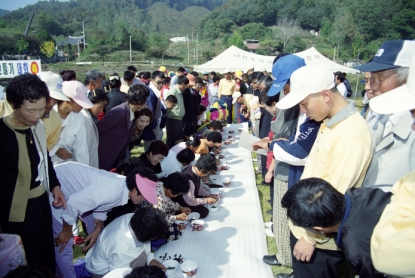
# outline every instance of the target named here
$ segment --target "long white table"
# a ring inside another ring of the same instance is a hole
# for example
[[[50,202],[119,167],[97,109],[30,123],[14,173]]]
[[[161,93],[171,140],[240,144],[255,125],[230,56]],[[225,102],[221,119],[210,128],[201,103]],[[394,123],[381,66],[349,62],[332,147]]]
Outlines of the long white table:
[[[229,166],[228,170],[219,171],[217,184],[222,184],[221,178],[226,177],[232,178],[232,186],[215,189],[211,189],[212,193],[223,193],[218,211],[212,212],[204,219],[205,223],[202,231],[192,231],[190,222],[180,239],[168,243],[155,252],[155,258],[160,261],[167,253],[167,258],[181,255],[184,260],[195,260],[199,266],[195,277],[200,278],[206,277],[210,278],[223,277],[229,278],[234,277],[259,277],[264,278],[273,277],[271,268],[262,261],[263,255],[268,254],[263,221],[252,161],[251,151],[238,147],[238,139],[240,135],[237,128],[246,127],[241,124],[225,126],[224,134],[236,137],[236,141],[226,146],[228,153],[224,156]],[[228,134],[229,130],[234,130],[234,134]]]

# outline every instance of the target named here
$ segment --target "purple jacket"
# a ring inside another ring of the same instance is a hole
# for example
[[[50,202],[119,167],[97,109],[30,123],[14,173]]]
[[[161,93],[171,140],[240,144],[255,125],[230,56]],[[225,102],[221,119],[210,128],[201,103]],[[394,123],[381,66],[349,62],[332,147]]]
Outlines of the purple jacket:
[[[99,163],[99,168],[107,171],[117,166],[118,163],[123,159],[125,152],[132,137],[134,129],[133,126],[134,122],[130,122],[130,110],[127,101],[110,110],[104,117],[104,118],[96,123],[99,134],[99,145],[98,149]]]

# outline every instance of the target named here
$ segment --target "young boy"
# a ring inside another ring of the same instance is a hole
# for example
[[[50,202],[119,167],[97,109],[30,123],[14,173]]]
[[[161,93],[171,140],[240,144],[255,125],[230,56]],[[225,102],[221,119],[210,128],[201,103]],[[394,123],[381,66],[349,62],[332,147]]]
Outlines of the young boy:
[[[208,154],[210,150],[209,148],[218,147],[220,147],[222,142],[222,136],[219,132],[215,131],[213,131],[208,134],[206,138],[202,138],[201,141],[201,143],[199,147],[196,151],[195,153],[198,154]]]

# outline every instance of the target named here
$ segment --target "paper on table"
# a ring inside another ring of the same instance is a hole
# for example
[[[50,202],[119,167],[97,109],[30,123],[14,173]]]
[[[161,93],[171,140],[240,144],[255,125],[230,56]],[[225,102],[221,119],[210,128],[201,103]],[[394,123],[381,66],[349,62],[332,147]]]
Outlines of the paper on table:
[[[253,151],[252,144],[261,140],[261,139],[250,134],[244,131],[243,131],[240,138],[239,145],[239,146],[249,150],[252,151]],[[267,155],[267,153],[268,151],[264,149],[259,149],[255,152],[262,155]]]

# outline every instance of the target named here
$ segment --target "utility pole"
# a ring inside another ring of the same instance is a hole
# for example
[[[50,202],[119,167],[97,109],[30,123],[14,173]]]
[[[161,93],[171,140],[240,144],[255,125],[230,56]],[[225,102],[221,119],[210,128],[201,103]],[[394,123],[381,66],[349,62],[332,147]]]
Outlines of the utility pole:
[[[198,63],[198,45],[199,47],[198,42],[198,34],[196,34],[196,66]]]
[[[83,27],[83,32],[82,32],[84,36],[84,48],[86,48],[86,38],[84,26],[84,21],[82,21]]]
[[[132,36],[130,36],[130,62],[132,62],[132,53],[131,40]]]
[[[188,64],[190,64],[190,50],[189,41],[189,37],[187,33],[187,38],[188,52]]]

